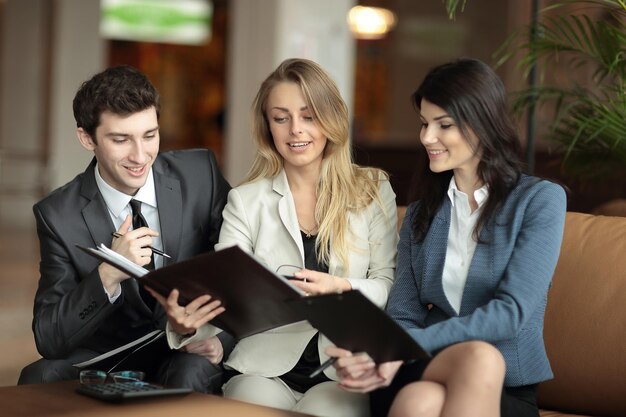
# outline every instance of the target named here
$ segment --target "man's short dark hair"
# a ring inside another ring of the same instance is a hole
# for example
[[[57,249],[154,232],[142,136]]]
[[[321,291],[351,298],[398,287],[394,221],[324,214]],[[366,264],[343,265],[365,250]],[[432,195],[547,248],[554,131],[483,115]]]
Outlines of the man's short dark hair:
[[[155,108],[158,119],[160,111],[160,98],[156,89],[145,75],[132,66],[124,65],[109,68],[95,75],[81,85],[73,100],[73,111],[78,128],[83,128],[95,142],[95,132],[100,122],[100,116],[105,110],[120,115],[128,115],[146,110],[151,107]]]

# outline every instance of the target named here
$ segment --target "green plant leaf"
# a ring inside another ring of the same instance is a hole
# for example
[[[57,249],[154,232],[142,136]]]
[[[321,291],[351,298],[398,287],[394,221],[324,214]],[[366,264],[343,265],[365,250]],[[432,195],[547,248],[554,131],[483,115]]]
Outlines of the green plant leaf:
[[[600,176],[623,175],[626,164],[626,100],[625,96],[626,54],[626,8],[623,0],[561,1],[542,10],[535,37],[531,37],[532,28],[527,26],[513,34],[496,53],[499,66],[511,58],[515,52],[521,50],[523,54],[517,65],[526,78],[534,64],[540,66],[539,84],[513,94],[513,108],[518,115],[527,110],[536,103],[537,107],[554,113],[547,138],[562,155],[563,167],[572,175],[588,179]],[[560,82],[556,85],[547,85],[545,74],[560,67]],[[560,15],[553,15],[554,10],[569,6],[566,13],[559,9]],[[586,80],[579,77],[586,72],[592,75]]]
[[[460,6],[461,12],[463,12],[467,1],[468,0],[442,0],[445,4],[447,13],[450,20],[455,20],[456,16],[457,8],[458,10]]]

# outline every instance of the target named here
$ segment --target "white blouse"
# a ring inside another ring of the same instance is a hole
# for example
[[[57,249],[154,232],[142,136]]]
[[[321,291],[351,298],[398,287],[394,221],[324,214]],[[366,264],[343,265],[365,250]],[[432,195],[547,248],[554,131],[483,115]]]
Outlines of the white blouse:
[[[469,203],[468,195],[458,189],[453,176],[449,186],[448,193],[452,206],[451,219],[447,247],[442,279],[443,290],[451,306],[459,313],[461,305],[463,293],[472,259],[478,242],[473,238],[473,231],[484,204],[488,196],[487,186],[485,185],[474,192],[474,196],[479,208],[472,213]]]

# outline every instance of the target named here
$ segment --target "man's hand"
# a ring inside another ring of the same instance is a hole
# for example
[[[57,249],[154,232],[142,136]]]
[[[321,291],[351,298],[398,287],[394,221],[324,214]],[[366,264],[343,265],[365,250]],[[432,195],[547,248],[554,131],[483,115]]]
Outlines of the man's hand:
[[[214,336],[207,339],[192,343],[189,344],[180,349],[183,351],[196,354],[206,357],[211,363],[218,365],[222,360],[224,355],[224,351],[221,342],[217,336]]]
[[[152,237],[158,236],[157,232],[151,229],[144,227],[135,230],[129,231],[132,222],[132,218],[129,214],[117,231],[122,237],[113,239],[111,249],[135,263],[141,266],[147,265],[150,261],[151,255],[151,249],[146,247],[152,245]],[[109,294],[114,294],[119,284],[130,276],[112,266],[103,262],[98,268],[99,274],[104,287]]]

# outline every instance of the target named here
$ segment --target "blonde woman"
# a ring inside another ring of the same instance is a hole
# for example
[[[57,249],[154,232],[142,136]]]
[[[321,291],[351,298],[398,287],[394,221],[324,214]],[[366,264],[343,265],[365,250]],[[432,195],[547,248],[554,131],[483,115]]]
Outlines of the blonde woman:
[[[394,275],[397,239],[395,195],[385,174],[378,169],[359,167],[352,162],[347,108],[333,80],[317,63],[303,59],[290,59],[283,62],[262,84],[253,103],[253,136],[258,152],[246,181],[231,191],[223,214],[224,220],[216,250],[237,244],[270,269],[279,272],[286,265],[298,266],[293,282],[306,293],[317,294],[358,289],[380,307],[384,308]],[[332,366],[315,378],[309,378],[310,372],[328,358],[324,350],[331,343],[307,322],[303,321],[241,339],[225,363],[230,378],[223,388],[224,396],[244,401],[321,416],[369,416],[368,398],[365,394],[348,392],[337,387],[337,376]],[[197,310],[199,302],[187,307],[188,317],[178,304],[175,292],[168,300],[160,299],[168,312],[171,327],[177,334],[169,333],[171,346],[179,348],[192,341],[215,335],[219,330],[209,325],[199,328],[221,310],[207,305]],[[193,337],[182,336],[197,331]]]

